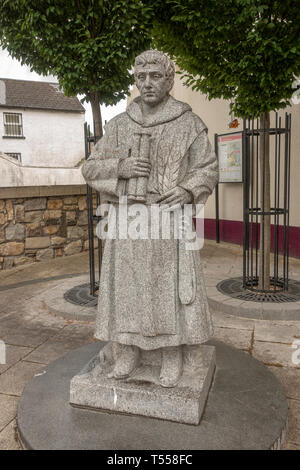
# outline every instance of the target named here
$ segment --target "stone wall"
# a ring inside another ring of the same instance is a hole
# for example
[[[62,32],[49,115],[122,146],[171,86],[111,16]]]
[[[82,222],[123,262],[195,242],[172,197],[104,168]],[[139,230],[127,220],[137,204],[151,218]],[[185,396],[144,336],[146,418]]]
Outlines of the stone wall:
[[[6,269],[33,261],[41,261],[63,256],[75,254],[88,249],[88,233],[86,199],[85,195],[79,194],[77,195],[67,195],[0,199],[0,269]]]

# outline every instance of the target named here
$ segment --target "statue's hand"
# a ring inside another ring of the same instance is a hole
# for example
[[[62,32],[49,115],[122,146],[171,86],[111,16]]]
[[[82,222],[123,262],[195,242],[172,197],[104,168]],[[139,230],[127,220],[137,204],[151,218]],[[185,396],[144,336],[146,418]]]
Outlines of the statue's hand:
[[[178,186],[168,191],[156,201],[162,205],[162,206],[167,207],[172,207],[177,205],[184,206],[184,204],[187,204],[192,202],[192,195],[188,191]]]
[[[151,165],[148,160],[129,158],[120,160],[118,168],[118,174],[119,178],[126,179],[137,177],[149,177],[150,172],[151,168]]]

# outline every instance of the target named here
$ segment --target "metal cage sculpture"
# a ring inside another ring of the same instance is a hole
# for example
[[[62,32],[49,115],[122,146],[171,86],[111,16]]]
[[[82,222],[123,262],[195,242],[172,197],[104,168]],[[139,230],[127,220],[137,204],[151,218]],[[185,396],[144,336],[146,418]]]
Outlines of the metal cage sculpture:
[[[274,127],[264,120],[259,121],[254,119],[244,120],[243,179],[244,194],[243,199],[244,226],[243,249],[243,288],[269,298],[260,300],[275,300],[276,293],[287,291],[289,287],[289,232],[290,198],[290,160],[291,138],[291,115],[286,113],[283,126],[282,119],[277,112],[273,115]],[[270,163],[272,170],[269,181],[270,195],[270,208],[266,211],[265,197],[267,180],[265,168],[266,163],[266,142],[267,138],[269,147]],[[265,230],[270,230],[270,240],[271,246],[269,282],[264,278],[265,246]]]

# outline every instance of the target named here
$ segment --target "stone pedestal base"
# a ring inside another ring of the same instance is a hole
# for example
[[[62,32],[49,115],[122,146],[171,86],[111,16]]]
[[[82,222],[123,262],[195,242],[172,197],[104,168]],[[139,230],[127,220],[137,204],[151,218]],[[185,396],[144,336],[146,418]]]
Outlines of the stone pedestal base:
[[[256,450],[279,449],[283,442],[286,428],[288,407],[283,388],[275,376],[262,364],[246,353],[219,342],[209,343],[216,347],[216,370],[203,415],[199,425],[195,426],[142,416],[83,409],[69,405],[70,380],[96,355],[103,344],[96,342],[75,350],[44,367],[28,384],[19,401],[17,417],[18,432],[25,449],[46,450],[108,450],[119,451],[123,449],[129,450],[155,450]]]
[[[184,423],[197,425],[200,421],[205,405],[215,369],[215,346],[198,346],[196,347],[187,347],[184,351],[184,367],[182,376],[178,386],[171,388],[164,388],[159,384],[160,362],[158,357],[161,351],[149,352],[144,351],[140,366],[136,370],[128,379],[124,380],[106,378],[113,365],[113,361],[108,358],[104,351],[101,351],[101,360],[98,354],[90,361],[82,371],[71,380],[70,391],[70,403],[77,406],[152,417]]]

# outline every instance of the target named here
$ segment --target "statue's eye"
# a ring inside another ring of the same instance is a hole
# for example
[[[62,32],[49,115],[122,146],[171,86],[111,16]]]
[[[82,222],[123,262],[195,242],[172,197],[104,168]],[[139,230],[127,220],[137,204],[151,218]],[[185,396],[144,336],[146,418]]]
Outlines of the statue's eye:
[[[140,80],[144,80],[145,79],[145,75],[138,75],[138,79]]]

